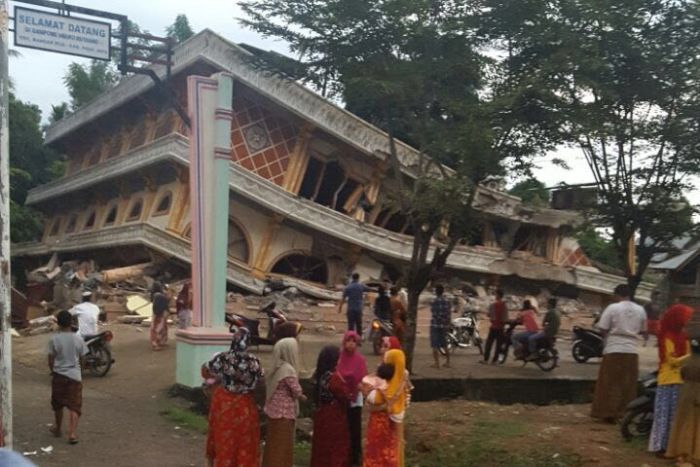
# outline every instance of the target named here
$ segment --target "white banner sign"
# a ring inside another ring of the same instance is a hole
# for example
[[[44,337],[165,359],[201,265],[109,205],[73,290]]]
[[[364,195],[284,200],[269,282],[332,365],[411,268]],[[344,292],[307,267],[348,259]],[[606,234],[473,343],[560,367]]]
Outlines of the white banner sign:
[[[14,42],[16,46],[26,47],[105,60],[110,60],[111,25],[107,23],[66,16],[19,7],[15,7],[15,23]]]

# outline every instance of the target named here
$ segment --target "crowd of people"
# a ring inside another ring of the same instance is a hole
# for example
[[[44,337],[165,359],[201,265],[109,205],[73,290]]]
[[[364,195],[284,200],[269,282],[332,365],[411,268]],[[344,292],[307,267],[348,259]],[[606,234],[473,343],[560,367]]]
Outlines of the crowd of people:
[[[313,378],[313,390],[307,396],[299,383],[300,361],[296,326],[280,329],[273,349],[271,365],[265,369],[256,355],[247,351],[250,338],[249,330],[243,326],[234,330],[229,351],[219,353],[201,367],[206,390],[211,396],[206,456],[211,466],[259,466],[292,467],[294,455],[295,422],[300,412],[300,403],[310,398],[313,406],[312,467],[385,466],[404,466],[404,418],[412,388],[399,336],[384,337],[378,367],[369,374],[365,358],[360,351],[364,295],[369,289],[355,276],[342,295],[347,303],[348,330],[339,345],[326,345],[319,353]],[[644,308],[632,301],[629,286],[621,285],[615,289],[616,301],[604,310],[595,326],[604,335],[604,348],[590,416],[607,423],[616,423],[623,417],[628,403],[638,395],[640,335],[646,345],[650,334],[657,337],[659,362],[653,422],[648,449],[656,455],[700,464],[700,341],[690,340],[686,330],[694,309],[675,303],[662,313],[651,306]],[[48,363],[52,374],[52,405],[56,419],[49,431],[56,436],[62,436],[63,409],[68,409],[68,440],[77,444],[77,428],[82,402],[80,360],[87,352],[84,338],[97,333],[98,307],[91,302],[91,293],[85,293],[81,304],[57,314],[59,332],[50,339]],[[497,363],[506,341],[505,324],[523,325],[524,331],[512,334],[512,344],[527,357],[535,353],[537,340],[556,337],[561,321],[554,298],[550,300],[541,327],[536,320],[537,312],[531,301],[525,300],[515,319],[511,320],[500,288],[488,311],[490,326],[481,363]],[[437,284],[431,305],[430,340],[436,369],[441,367],[439,348],[444,347],[453,307],[442,286]],[[153,288],[153,318],[150,339],[155,351],[167,344],[168,300],[158,283]],[[380,288],[374,306],[375,314],[396,322],[397,335],[405,329],[405,307],[395,289]],[[188,327],[187,315],[191,314],[191,291],[187,283],[176,300],[178,314]],[[261,382],[265,381],[265,399],[262,412],[265,418],[265,442],[261,453],[261,421],[254,395]],[[368,424],[363,431],[362,414],[365,407],[369,412]],[[447,351],[445,367],[451,365]],[[72,326],[76,317],[78,333]]]
[[[358,349],[360,337],[354,330],[346,331],[340,346],[327,345],[319,353],[313,379],[314,385],[311,397],[314,405],[311,467],[346,467],[351,465],[376,466],[403,466],[404,440],[403,420],[410,395],[411,386],[405,366],[405,356],[396,337],[385,339],[380,363],[373,374],[368,374],[366,361]],[[229,351],[218,354],[202,366],[202,375],[212,389],[206,455],[210,466],[260,466],[260,421],[254,398],[255,389],[264,379],[266,395],[263,411],[266,418],[265,438],[262,460],[263,467],[292,467],[294,459],[295,421],[299,414],[299,402],[308,400],[299,382],[299,349],[296,337],[282,338],[274,344],[272,364],[265,372],[257,356],[247,351],[249,331],[242,327],[235,330]],[[362,413],[364,404],[369,407],[370,415],[363,442]]]
[[[602,314],[596,328],[604,333],[605,344],[591,411],[592,417],[608,423],[616,423],[622,418],[628,403],[637,397],[639,337],[643,336],[646,344],[649,333],[657,336],[659,362],[652,428],[647,449],[660,457],[675,459],[681,462],[700,463],[700,343],[696,340],[690,341],[686,329],[693,312],[691,307],[681,304],[674,304],[661,314],[648,315],[650,307],[644,308],[632,301],[629,286],[621,285],[614,290],[618,301],[607,307]]]

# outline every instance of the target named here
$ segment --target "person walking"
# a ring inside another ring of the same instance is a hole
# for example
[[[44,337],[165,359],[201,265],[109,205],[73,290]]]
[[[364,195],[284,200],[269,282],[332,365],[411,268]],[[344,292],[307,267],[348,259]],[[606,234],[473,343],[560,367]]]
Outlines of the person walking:
[[[700,341],[694,340],[690,343],[691,355],[681,369],[681,375],[683,382],[673,423],[666,451],[666,457],[677,459],[681,463],[688,463],[692,465],[700,465]]]
[[[406,326],[406,308],[399,294],[400,290],[399,287],[394,286],[390,288],[390,302],[391,318],[393,326],[394,334],[399,341],[399,342],[403,342]]]
[[[191,285],[191,281],[187,279],[176,299],[176,312],[178,320],[177,325],[178,329],[185,329],[191,326],[192,318],[192,305],[193,301]]]
[[[343,305],[347,302],[347,315],[348,330],[354,330],[360,336],[362,336],[362,318],[364,303],[364,294],[370,291],[370,288],[359,282],[359,273],[353,273],[351,283],[347,285],[343,291],[342,299],[338,307],[338,313],[341,313]]]
[[[260,430],[258,412],[253,394],[264,374],[263,368],[257,356],[247,351],[251,332],[246,328],[240,327],[233,335],[229,351],[220,353],[202,366],[202,376],[206,379],[213,378],[216,382],[209,408],[208,429],[206,448],[206,458],[210,467],[259,467],[260,451]]]
[[[83,339],[76,335],[71,329],[72,319],[71,312],[62,309],[57,316],[59,331],[50,340],[48,346],[48,365],[52,375],[51,392],[51,405],[54,412],[55,422],[50,431],[57,438],[62,436],[63,409],[67,408],[69,417],[68,430],[68,440],[70,444],[78,444],[77,429],[82,407],[82,388],[81,367],[82,359],[88,352],[87,346]]]
[[[359,336],[355,331],[347,331],[343,338],[341,351],[337,367],[337,371],[344,381],[350,394],[350,403],[347,414],[349,432],[350,454],[351,465],[355,466],[361,464],[362,454],[362,418],[363,396],[360,390],[360,384],[362,380],[367,374],[366,360],[358,350]]]
[[[649,440],[648,450],[662,456],[667,448],[669,437],[677,406],[682,385],[681,364],[690,357],[690,346],[685,329],[693,313],[692,308],[681,304],[677,304],[670,307],[661,317],[658,337],[659,367],[657,378],[657,388],[655,398],[652,429]]]
[[[84,339],[89,336],[97,335],[99,331],[98,324],[100,311],[99,307],[92,302],[93,292],[89,291],[82,292],[82,303],[73,306],[69,311],[71,315],[77,317],[78,325],[78,335]]]
[[[431,304],[430,340],[434,361],[433,368],[440,368],[439,352],[440,348],[446,349],[447,345],[446,339],[446,335],[448,331],[451,319],[451,304],[444,296],[444,287],[438,284],[435,288],[435,298]],[[445,352],[446,359],[445,368],[450,368],[450,359],[449,350]]]
[[[262,467],[293,467],[293,459],[295,435],[295,420],[299,413],[299,401],[307,400],[299,383],[298,371],[299,367],[299,353],[297,339],[289,337],[280,340],[273,346],[272,369],[266,379],[266,400],[263,412],[268,416],[266,439]]]
[[[161,350],[167,344],[168,336],[167,320],[169,312],[169,298],[164,294],[163,285],[159,282],[155,282],[152,287],[152,306],[153,312],[152,317],[152,321],[150,329],[150,340],[153,351]]]
[[[630,288],[623,283],[615,288],[614,293],[618,301],[608,306],[603,312],[596,326],[603,333],[605,340],[603,356],[598,375],[591,412],[592,417],[610,423],[614,423],[623,415],[626,405],[637,396],[639,336],[646,331],[646,314],[643,308],[631,300]]]
[[[350,463],[350,439],[347,412],[352,395],[336,368],[340,354],[340,349],[336,346],[330,345],[324,347],[319,354],[313,379],[315,383],[313,423],[311,460],[310,467],[348,467]]]
[[[495,295],[496,298],[489,308],[488,314],[490,321],[490,326],[484,350],[484,359],[479,363],[488,364],[493,345],[495,344],[495,351],[493,355],[492,363],[495,364],[499,361],[501,350],[503,346],[504,330],[505,325],[508,319],[508,311],[505,302],[503,301],[504,293],[502,289],[497,289]]]

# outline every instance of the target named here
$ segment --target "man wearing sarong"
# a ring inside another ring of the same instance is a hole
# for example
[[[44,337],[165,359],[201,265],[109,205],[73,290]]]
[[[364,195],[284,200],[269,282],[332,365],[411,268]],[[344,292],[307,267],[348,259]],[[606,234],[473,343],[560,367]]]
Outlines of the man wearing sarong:
[[[48,363],[52,377],[51,405],[55,415],[55,423],[50,430],[55,437],[61,437],[63,410],[64,406],[68,411],[69,416],[68,433],[68,440],[70,444],[78,443],[77,432],[78,421],[81,414],[82,398],[81,367],[81,359],[87,354],[88,349],[83,339],[74,333],[71,328],[72,316],[68,310],[58,312],[57,318],[59,332],[52,337],[48,345]]]
[[[630,288],[626,285],[618,285],[614,291],[618,302],[610,305],[606,308],[596,326],[605,335],[605,343],[602,362],[600,366],[591,413],[592,417],[611,423],[615,422],[622,417],[627,404],[637,396],[639,336],[646,333],[646,313],[641,306],[631,301]]]

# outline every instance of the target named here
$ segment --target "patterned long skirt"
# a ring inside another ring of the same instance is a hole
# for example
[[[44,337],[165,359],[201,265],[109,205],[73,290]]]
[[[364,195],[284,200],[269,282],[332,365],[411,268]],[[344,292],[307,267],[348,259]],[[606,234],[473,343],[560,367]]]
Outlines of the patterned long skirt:
[[[670,434],[678,403],[680,391],[682,385],[678,384],[670,385],[659,385],[656,392],[654,410],[654,419],[650,436],[648,450],[651,452],[665,452],[667,447]]]
[[[153,314],[152,321],[150,332],[150,341],[153,349],[157,351],[161,347],[167,344],[168,337],[167,318],[167,314],[164,313],[163,315],[159,317]]]
[[[234,394],[217,385],[212,397],[209,412],[209,427],[206,448],[206,457],[212,462],[214,467],[258,467],[260,454],[259,450],[260,434],[258,413],[254,399],[251,394]]]
[[[392,422],[387,413],[382,411],[371,412],[367,428],[366,440],[366,444],[364,452],[363,467],[399,467],[401,463],[400,446],[400,433],[396,423]]]
[[[684,456],[688,458],[697,464],[700,464],[700,382],[686,380],[682,386],[670,436],[666,452],[666,456],[673,458]]]
[[[627,404],[637,396],[638,368],[638,355],[626,353],[611,353],[603,356],[595,388],[594,400],[592,406],[591,417],[601,419],[612,419],[617,420],[623,416]]]

